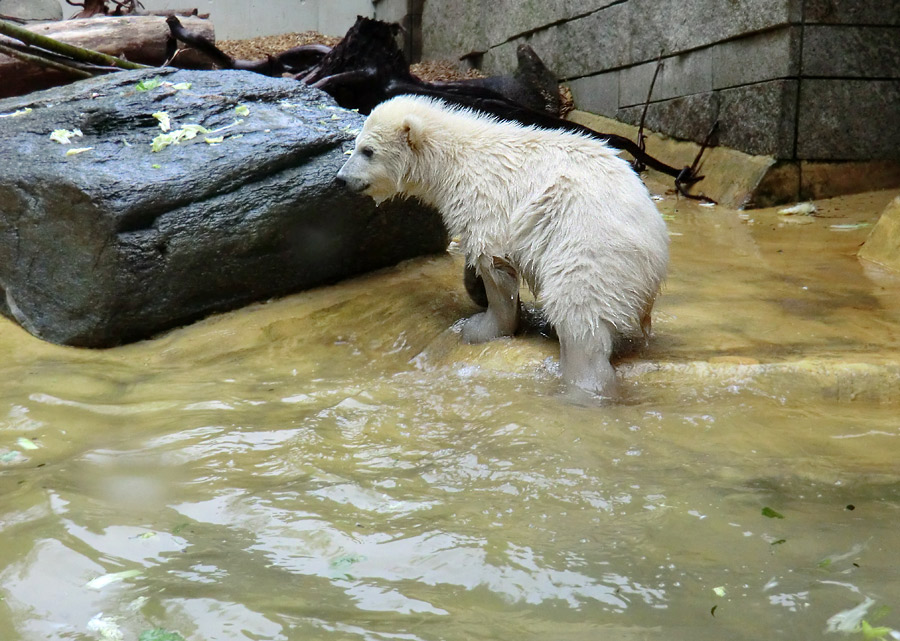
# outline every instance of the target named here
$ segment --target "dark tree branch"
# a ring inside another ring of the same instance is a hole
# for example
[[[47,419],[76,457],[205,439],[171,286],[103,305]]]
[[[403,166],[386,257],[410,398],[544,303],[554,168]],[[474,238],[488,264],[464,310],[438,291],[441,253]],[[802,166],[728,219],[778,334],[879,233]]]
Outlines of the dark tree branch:
[[[646,151],[646,137],[643,132],[646,118],[648,111],[654,87],[660,70],[662,66],[662,52],[660,52],[657,63],[650,85],[640,121],[637,139],[637,143],[642,151]],[[639,172],[645,169],[644,163],[635,158],[634,165],[635,170]]]

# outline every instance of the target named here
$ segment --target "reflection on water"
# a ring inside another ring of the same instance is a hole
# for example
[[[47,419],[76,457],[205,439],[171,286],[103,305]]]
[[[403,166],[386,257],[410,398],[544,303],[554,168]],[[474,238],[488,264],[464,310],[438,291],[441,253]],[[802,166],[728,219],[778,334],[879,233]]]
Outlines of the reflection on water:
[[[900,629],[900,575],[896,561],[900,498],[898,373],[900,290],[867,280],[852,254],[866,230],[834,234],[827,224],[785,227],[774,212],[757,212],[752,223],[733,212],[708,210],[670,200],[661,203],[674,234],[672,274],[657,314],[655,344],[641,359],[622,364],[628,402],[608,407],[574,406],[558,393],[553,364],[557,347],[538,336],[462,347],[450,326],[471,310],[461,289],[458,259],[423,259],[373,277],[220,316],[138,345],[94,353],[42,344],[3,320],[0,328],[0,497],[0,639],[137,639],[141,632],[162,627],[191,639],[448,639],[861,639],[860,622]],[[869,221],[889,194],[833,201]],[[785,518],[765,517],[764,506]]]

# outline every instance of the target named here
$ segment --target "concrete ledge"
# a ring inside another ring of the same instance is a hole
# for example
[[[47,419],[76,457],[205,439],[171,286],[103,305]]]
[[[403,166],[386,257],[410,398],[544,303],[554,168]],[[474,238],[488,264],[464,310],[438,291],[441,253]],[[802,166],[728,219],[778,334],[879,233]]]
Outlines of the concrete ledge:
[[[706,150],[700,172],[706,176],[691,192],[707,196],[725,206],[736,208],[766,207],[781,204],[891,188],[900,186],[900,161],[829,162],[793,161],[777,161],[773,156],[751,155],[722,145]],[[679,140],[644,130],[648,135],[646,146],[649,153],[673,166],[690,166],[699,150],[699,145],[693,142]],[[569,119],[601,132],[617,134],[633,140],[637,139],[638,127],[576,109],[569,115]],[[672,185],[672,178],[650,170],[651,179]]]

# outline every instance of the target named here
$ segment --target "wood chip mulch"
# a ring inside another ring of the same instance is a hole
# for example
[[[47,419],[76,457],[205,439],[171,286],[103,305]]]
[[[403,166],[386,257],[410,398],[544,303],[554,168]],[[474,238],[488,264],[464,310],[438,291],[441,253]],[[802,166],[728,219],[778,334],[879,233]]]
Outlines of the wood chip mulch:
[[[291,48],[308,44],[322,44],[332,47],[342,40],[342,36],[327,36],[315,31],[307,31],[300,33],[295,33],[240,40],[221,40],[215,44],[226,53],[240,60],[253,60],[263,58],[267,55],[276,55]],[[464,68],[458,61],[448,60],[424,61],[411,65],[411,71],[414,75],[427,82],[451,81],[486,77],[480,70],[472,68]],[[573,109],[572,91],[566,86],[560,86],[560,103],[563,117]]]
[[[216,45],[224,52],[238,59],[245,60],[253,60],[264,58],[268,55],[276,55],[294,47],[310,44],[323,44],[333,48],[343,37],[338,36],[327,36],[315,31],[307,31],[300,33],[295,33],[238,40],[225,40],[217,41]]]

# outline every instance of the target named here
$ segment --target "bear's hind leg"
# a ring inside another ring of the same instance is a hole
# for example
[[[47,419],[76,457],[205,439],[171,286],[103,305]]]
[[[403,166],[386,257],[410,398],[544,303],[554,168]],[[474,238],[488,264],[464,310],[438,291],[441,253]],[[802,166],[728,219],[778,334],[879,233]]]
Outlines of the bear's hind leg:
[[[502,336],[509,336],[515,333],[518,325],[519,297],[519,284],[516,272],[508,262],[500,258],[480,257],[478,261],[478,270],[483,279],[488,302],[488,307],[486,311],[474,315],[468,319],[463,327],[463,339],[469,343],[477,343],[489,341]]]
[[[597,395],[610,398],[615,397],[617,393],[617,380],[615,372],[610,362],[613,346],[613,329],[605,323],[601,323],[592,333],[576,338],[558,330],[560,337],[560,367],[563,380],[567,383]]]

